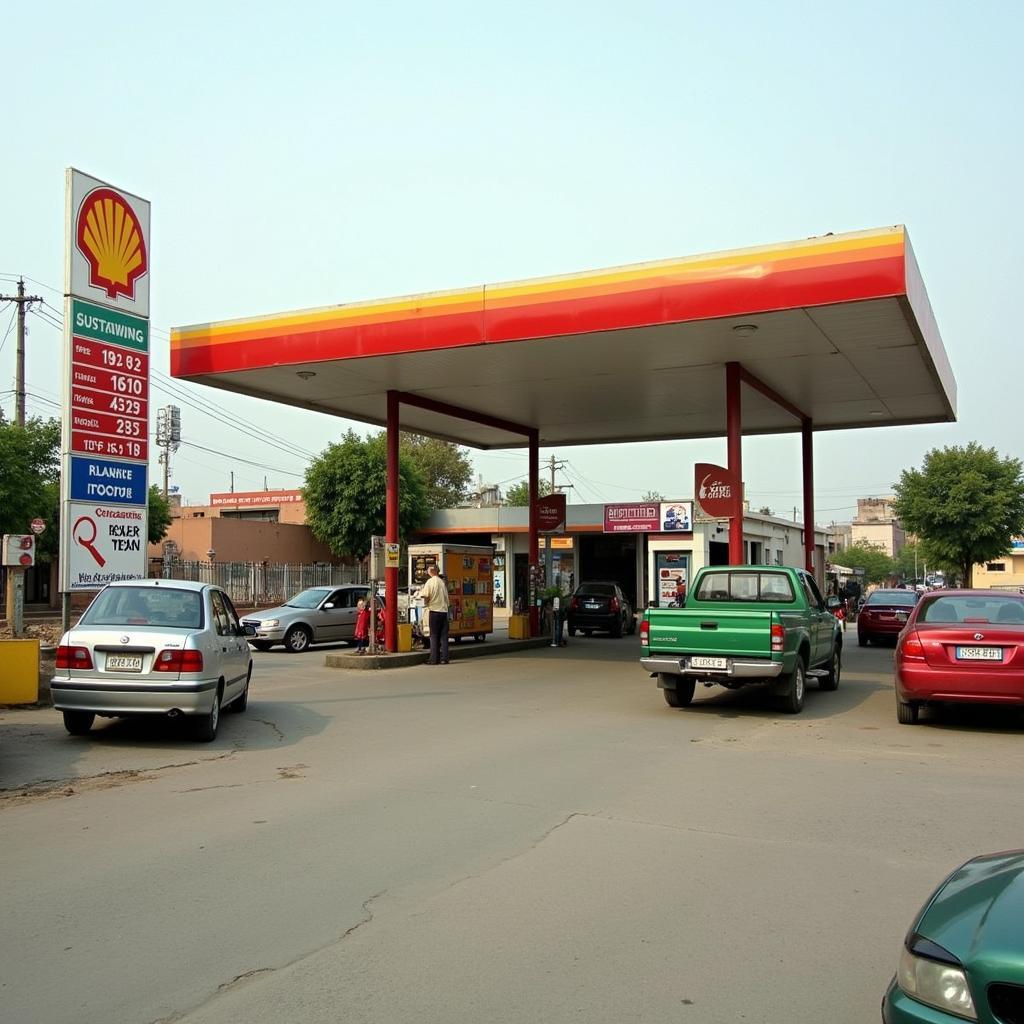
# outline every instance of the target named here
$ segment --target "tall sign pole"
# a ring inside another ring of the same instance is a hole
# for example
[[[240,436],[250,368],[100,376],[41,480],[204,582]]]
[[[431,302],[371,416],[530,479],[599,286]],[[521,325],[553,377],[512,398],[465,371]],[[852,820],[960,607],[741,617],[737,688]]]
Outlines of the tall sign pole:
[[[71,593],[98,590],[111,581],[146,577],[148,532],[147,518],[149,421],[150,203],[69,167],[66,173],[66,229],[60,559],[64,629],[69,627]]]

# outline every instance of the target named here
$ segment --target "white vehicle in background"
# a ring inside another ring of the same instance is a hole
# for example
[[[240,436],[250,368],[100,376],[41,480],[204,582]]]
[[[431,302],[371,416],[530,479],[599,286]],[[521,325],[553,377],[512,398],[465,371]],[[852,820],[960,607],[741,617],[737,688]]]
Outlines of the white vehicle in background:
[[[140,715],[188,716],[196,738],[207,743],[216,737],[222,707],[240,712],[246,709],[253,661],[245,634],[228,594],[220,587],[197,582],[153,579],[113,582],[98,593],[75,627],[64,634],[57,649],[51,693],[55,708],[63,713],[65,728],[73,735],[86,735],[97,717],[124,717]]]

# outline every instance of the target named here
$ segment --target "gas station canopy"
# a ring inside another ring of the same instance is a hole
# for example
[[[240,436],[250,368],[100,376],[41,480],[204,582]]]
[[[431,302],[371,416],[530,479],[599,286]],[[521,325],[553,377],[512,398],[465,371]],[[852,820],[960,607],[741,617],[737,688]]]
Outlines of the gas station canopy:
[[[952,421],[956,415],[956,386],[906,231],[895,227],[553,277],[175,328],[171,337],[171,373],[213,387],[384,426],[389,390],[418,396],[436,407],[402,406],[402,428],[486,449],[525,445],[523,433],[445,415],[437,402],[538,429],[540,446],[726,436],[725,365],[737,363],[822,430]],[[795,432],[801,425],[790,411],[751,387],[742,396],[743,434]]]

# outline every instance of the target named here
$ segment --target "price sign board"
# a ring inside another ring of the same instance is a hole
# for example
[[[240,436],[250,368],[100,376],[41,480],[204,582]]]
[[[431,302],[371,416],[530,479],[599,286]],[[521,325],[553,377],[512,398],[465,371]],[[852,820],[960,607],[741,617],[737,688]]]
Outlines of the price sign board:
[[[149,297],[150,207],[147,201],[69,168],[66,198],[66,279],[61,528],[61,591],[99,589],[111,580],[143,577],[146,573],[150,374]]]

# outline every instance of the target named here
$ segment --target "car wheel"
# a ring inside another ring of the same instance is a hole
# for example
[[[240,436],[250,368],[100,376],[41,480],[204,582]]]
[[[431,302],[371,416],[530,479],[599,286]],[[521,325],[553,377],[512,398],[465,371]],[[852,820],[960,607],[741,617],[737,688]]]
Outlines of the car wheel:
[[[838,689],[841,670],[841,649],[837,644],[833,649],[828,668],[828,675],[819,678],[819,690],[832,691]]]
[[[218,684],[210,711],[203,715],[197,716],[193,726],[195,740],[202,742],[212,742],[216,737],[219,725],[221,705],[223,690],[222,686]]]
[[[308,649],[312,640],[311,634],[308,628],[303,626],[293,626],[286,634],[284,641],[285,646],[288,651],[292,653],[300,653]]]
[[[67,732],[72,735],[79,736],[88,734],[90,731],[95,719],[95,714],[90,712],[69,710],[64,710],[63,715],[64,725]]]
[[[666,704],[673,708],[683,708],[690,705],[694,695],[696,683],[694,679],[687,679],[682,677],[661,675],[660,679],[663,683],[670,679],[675,685],[671,687],[664,686],[662,691]]]
[[[582,632],[583,632],[584,637],[588,637],[592,636],[593,631],[588,629],[584,629]]]
[[[917,705],[901,701],[897,697],[897,719],[900,724],[918,724],[919,708]]]
[[[242,713],[246,711],[247,707],[251,677],[251,663],[247,675],[246,682],[242,694],[233,701],[229,706],[229,710],[236,713]]]
[[[806,682],[806,670],[802,658],[798,658],[793,672],[790,677],[788,691],[782,698],[780,704],[783,711],[788,714],[798,714],[803,710]]]
[[[630,624],[628,630],[628,635],[635,635],[637,626],[637,621],[635,617],[631,617]]]
[[[618,619],[612,628],[610,633],[613,638],[618,638],[622,637],[624,629],[622,620]]]
[[[263,640],[250,640],[249,642],[253,648],[258,651],[265,652],[269,650],[272,646],[271,642]]]
[[[858,646],[863,647],[868,646],[868,637],[862,634],[858,634]]]
[[[486,639],[486,635],[481,633],[475,634],[475,639],[479,642],[484,642]]]

